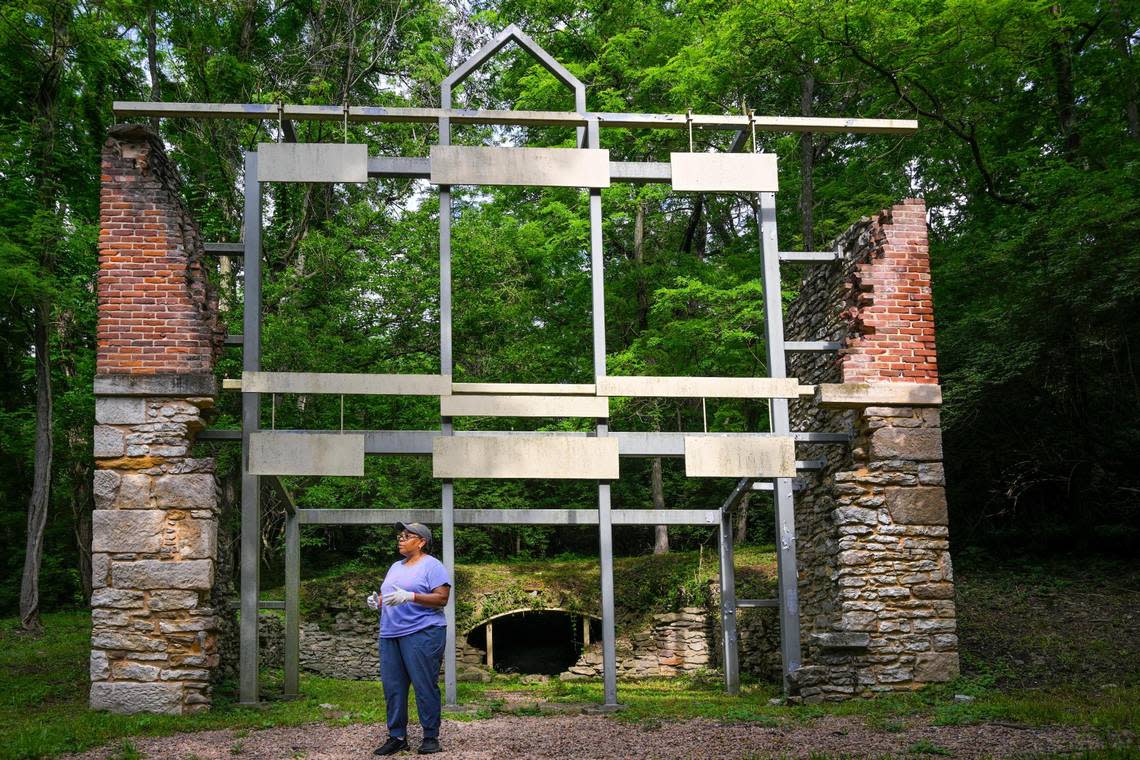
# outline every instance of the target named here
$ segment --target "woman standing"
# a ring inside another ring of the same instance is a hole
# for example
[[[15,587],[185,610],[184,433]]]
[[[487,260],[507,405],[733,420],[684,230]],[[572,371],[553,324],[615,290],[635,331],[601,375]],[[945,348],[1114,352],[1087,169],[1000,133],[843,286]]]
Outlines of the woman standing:
[[[431,530],[421,523],[397,523],[399,552],[405,558],[391,565],[382,584],[379,599],[374,591],[368,599],[369,606],[377,610],[382,605],[379,640],[381,675],[386,703],[388,740],[373,753],[387,756],[407,749],[408,693],[409,685],[415,688],[416,705],[424,737],[418,751],[420,755],[441,752],[438,737],[441,719],[441,702],[438,678],[446,640],[446,623],[443,609],[447,604],[452,584],[444,564],[425,552],[431,547]]]

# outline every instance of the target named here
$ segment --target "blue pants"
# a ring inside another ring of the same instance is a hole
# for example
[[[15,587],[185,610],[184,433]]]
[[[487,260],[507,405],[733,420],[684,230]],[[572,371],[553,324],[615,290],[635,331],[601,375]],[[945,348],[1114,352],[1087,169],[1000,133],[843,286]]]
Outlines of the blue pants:
[[[420,631],[400,637],[379,639],[381,677],[386,702],[387,724],[390,737],[405,738],[408,719],[408,686],[414,687],[418,714],[425,738],[438,738],[441,718],[441,698],[438,680],[445,644],[446,628],[442,626],[431,626]]]

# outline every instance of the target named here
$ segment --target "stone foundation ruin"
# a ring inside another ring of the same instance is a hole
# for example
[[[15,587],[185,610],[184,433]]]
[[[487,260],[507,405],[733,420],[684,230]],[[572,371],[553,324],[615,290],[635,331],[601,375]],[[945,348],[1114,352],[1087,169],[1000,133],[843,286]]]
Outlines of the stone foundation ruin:
[[[952,571],[950,567],[925,216],[921,201],[909,200],[858,223],[840,239],[835,262],[811,265],[800,296],[787,313],[790,340],[843,342],[839,358],[825,352],[791,353],[788,376],[819,387],[815,401],[792,403],[792,431],[851,431],[850,443],[798,443],[796,460],[823,459],[822,469],[799,472],[794,536],[779,539],[798,547],[799,616],[803,657],[788,675],[790,692],[807,700],[839,699],[882,691],[906,690],[955,677],[958,667]],[[217,667],[219,619],[211,602],[217,558],[217,505],[212,461],[188,455],[196,434],[206,426],[216,392],[213,364],[222,340],[216,326],[216,303],[206,281],[197,229],[183,202],[177,177],[157,138],[143,126],[114,127],[104,151],[100,252],[93,562],[96,589],[92,599],[91,707],[115,711],[185,713],[208,707],[211,675]],[[665,674],[724,663],[720,647],[722,613],[709,629],[692,610],[682,610],[629,638],[629,675]],[[742,663],[766,672],[781,665],[773,634],[774,609],[741,609],[738,627]],[[569,671],[585,678],[597,672],[602,655],[589,651]],[[706,631],[703,649],[694,630]],[[744,621],[758,621],[754,633]]]

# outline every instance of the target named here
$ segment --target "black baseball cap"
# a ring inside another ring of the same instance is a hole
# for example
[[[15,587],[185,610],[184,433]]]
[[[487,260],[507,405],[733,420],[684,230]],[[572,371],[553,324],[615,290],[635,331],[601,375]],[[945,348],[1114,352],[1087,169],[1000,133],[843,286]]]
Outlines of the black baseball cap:
[[[415,522],[408,523],[398,522],[394,525],[398,531],[405,531],[419,536],[425,540],[429,546],[432,542],[432,534],[430,529],[421,523]]]

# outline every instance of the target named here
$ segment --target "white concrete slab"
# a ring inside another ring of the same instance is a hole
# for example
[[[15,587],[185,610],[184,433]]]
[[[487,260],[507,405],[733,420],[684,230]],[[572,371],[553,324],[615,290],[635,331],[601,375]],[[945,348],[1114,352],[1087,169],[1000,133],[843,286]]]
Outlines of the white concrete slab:
[[[430,153],[431,182],[440,185],[488,185],[604,188],[610,186],[609,151],[601,149],[535,148],[509,148],[466,146],[432,146]]]
[[[791,437],[722,438],[708,436],[685,436],[685,468],[687,477],[794,477],[796,473],[794,441]]]
[[[836,408],[857,408],[871,406],[937,406],[942,404],[941,387],[937,384],[889,382],[872,384],[864,383],[822,384],[818,387],[818,401],[821,406]]]
[[[440,403],[440,415],[446,417],[478,416],[483,417],[571,417],[604,418],[609,416],[608,397],[586,396],[487,395],[473,395],[459,396],[441,396]]]
[[[570,384],[556,383],[552,384],[504,383],[452,383],[452,394],[467,395],[479,394],[488,395],[569,395],[592,396],[596,394],[596,386],[592,384]]]
[[[340,373],[246,372],[242,374],[241,388],[244,392],[310,394],[377,395],[410,395],[445,396],[451,393],[451,375],[360,374]]]
[[[499,479],[511,478],[615,480],[619,475],[618,443],[615,438],[533,437],[480,436],[476,437],[440,437],[433,440],[433,475],[437,478],[476,478]]]
[[[268,182],[365,183],[368,179],[368,153],[366,144],[324,143],[259,143],[258,148],[258,181]]]
[[[670,153],[672,188],[677,191],[716,192],[774,192],[778,190],[777,160],[775,154],[751,153]]]
[[[365,435],[353,433],[323,433],[262,431],[250,433],[249,472],[256,475],[309,475],[364,476],[364,462]]]
[[[815,389],[811,386],[800,386],[796,378],[739,378],[717,377],[613,376],[597,378],[597,394],[605,396],[683,398],[796,398],[805,395],[812,395]]]

